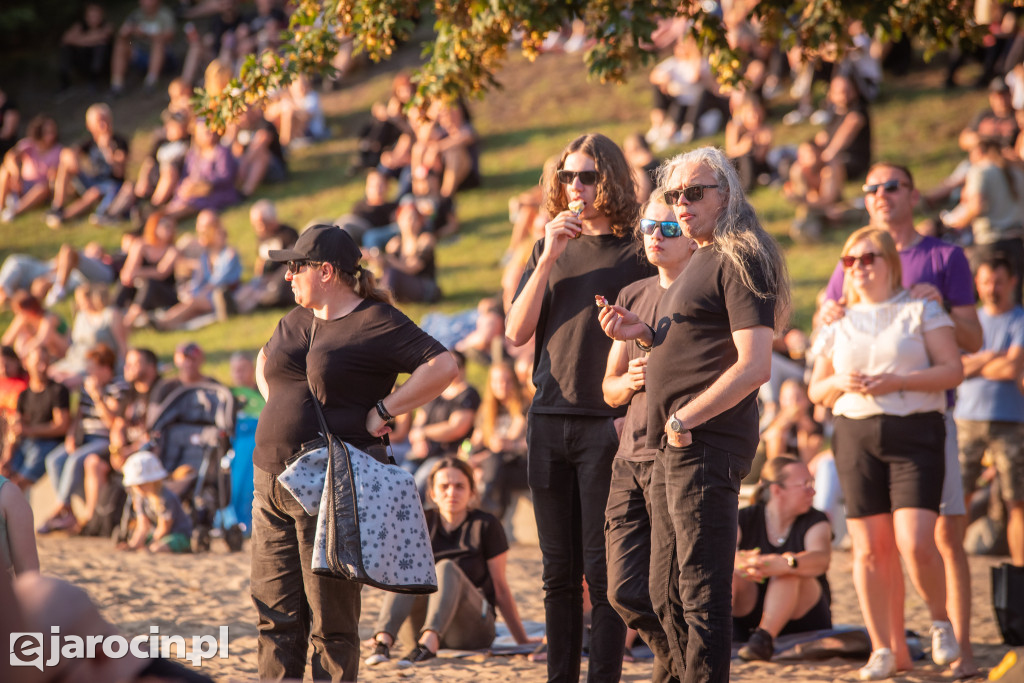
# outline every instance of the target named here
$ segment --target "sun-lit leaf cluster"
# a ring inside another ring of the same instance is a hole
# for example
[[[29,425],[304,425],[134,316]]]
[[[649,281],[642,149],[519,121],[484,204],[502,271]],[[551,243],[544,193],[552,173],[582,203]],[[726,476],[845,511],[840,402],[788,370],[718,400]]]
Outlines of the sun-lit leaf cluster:
[[[433,40],[424,44],[425,63],[417,72],[418,98],[451,98],[482,93],[498,85],[497,75],[510,49],[517,47],[529,60],[537,57],[546,35],[578,18],[584,22],[589,46],[584,56],[591,77],[602,82],[621,82],[637,67],[649,64],[656,58],[649,39],[661,19],[679,16],[689,19],[686,30],[704,48],[714,73],[723,84],[733,85],[742,80],[746,56],[731,44],[718,4],[712,0],[298,0],[281,54],[250,55],[238,78],[220,93],[199,91],[197,101],[202,112],[216,127],[232,119],[251,104],[265,100],[268,94],[288,83],[298,73],[327,73],[342,36],[352,37],[355,51],[378,61],[390,58],[399,42],[410,38],[418,20],[433,20]],[[972,21],[971,4],[965,0],[895,0],[891,2],[867,2],[848,0],[763,0],[751,4],[750,17],[765,42],[775,43],[787,50],[796,48],[810,56],[840,56],[847,43],[850,22],[860,21],[867,32],[887,40],[909,35],[924,47],[926,58],[957,40],[978,40],[981,30]]]

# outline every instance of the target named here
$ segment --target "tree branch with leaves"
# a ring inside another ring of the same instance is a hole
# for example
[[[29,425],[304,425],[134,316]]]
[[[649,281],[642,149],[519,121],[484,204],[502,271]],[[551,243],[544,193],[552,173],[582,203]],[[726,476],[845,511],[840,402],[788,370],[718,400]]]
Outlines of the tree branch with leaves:
[[[601,82],[623,82],[634,69],[652,63],[657,57],[650,40],[660,20],[687,17],[686,32],[701,45],[715,75],[726,86],[740,83],[748,56],[730,43],[728,29],[714,0],[475,0],[297,0],[281,49],[247,57],[239,76],[218,92],[196,91],[196,109],[216,128],[221,128],[250,106],[264,102],[271,93],[286,86],[298,74],[332,74],[331,63],[345,35],[354,41],[354,54],[364,53],[376,63],[391,58],[397,44],[410,38],[420,17],[434,17],[434,39],[424,44],[425,63],[415,73],[418,100],[479,95],[500,85],[496,77],[514,41],[529,60],[536,59],[547,34],[578,18],[583,21],[591,45],[584,56],[590,77]],[[890,3],[860,2],[849,0],[764,0],[750,4],[748,17],[759,30],[762,41],[779,45],[783,49],[797,48],[810,58],[826,53],[833,58],[841,57],[851,21],[860,21],[866,32],[888,41],[908,34],[924,47],[926,58],[959,40],[978,41],[982,30],[972,22],[971,3],[954,0],[900,0]]]

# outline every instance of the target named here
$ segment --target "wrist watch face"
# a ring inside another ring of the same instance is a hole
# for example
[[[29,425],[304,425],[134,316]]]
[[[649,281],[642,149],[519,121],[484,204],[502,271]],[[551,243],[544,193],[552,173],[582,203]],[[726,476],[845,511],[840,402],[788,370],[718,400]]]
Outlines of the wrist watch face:
[[[670,419],[668,424],[670,429],[677,433],[682,433],[684,430],[683,425],[679,419],[674,415]]]

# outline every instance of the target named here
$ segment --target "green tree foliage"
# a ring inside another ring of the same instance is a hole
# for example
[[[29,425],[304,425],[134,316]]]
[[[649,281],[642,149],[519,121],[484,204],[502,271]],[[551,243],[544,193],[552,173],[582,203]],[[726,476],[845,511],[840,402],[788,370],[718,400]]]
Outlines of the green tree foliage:
[[[410,38],[417,17],[434,16],[434,41],[424,44],[425,63],[416,74],[419,97],[450,99],[462,95],[479,94],[498,85],[495,77],[515,38],[525,56],[534,59],[546,34],[576,17],[582,19],[593,43],[584,56],[591,77],[602,82],[621,82],[631,70],[651,62],[657,56],[650,50],[650,37],[661,18],[688,16],[690,34],[701,43],[719,80],[730,85],[740,81],[744,55],[732,46],[715,3],[708,0],[439,0],[298,0],[282,52],[251,56],[236,79],[221,93],[200,92],[197,97],[200,109],[216,126],[230,120],[248,105],[263,100],[269,91],[287,84],[297,73],[328,72],[342,35],[351,36],[356,53],[364,52],[375,62],[391,57],[397,42]],[[760,28],[762,39],[811,54],[842,52],[850,21],[860,21],[868,32],[889,40],[908,34],[924,46],[927,56],[950,45],[956,37],[974,41],[979,34],[971,19],[970,2],[962,0],[896,0],[890,3],[841,0],[763,0],[752,4],[751,17]]]

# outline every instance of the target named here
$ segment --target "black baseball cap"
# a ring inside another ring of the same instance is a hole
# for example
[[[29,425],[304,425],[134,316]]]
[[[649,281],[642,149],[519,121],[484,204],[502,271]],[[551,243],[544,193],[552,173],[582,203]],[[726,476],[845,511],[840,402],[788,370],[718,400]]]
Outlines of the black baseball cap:
[[[269,251],[268,256],[269,260],[277,262],[300,261],[327,262],[335,265],[339,270],[354,275],[358,272],[358,266],[363,253],[348,232],[334,225],[315,225],[304,231],[291,249]]]

